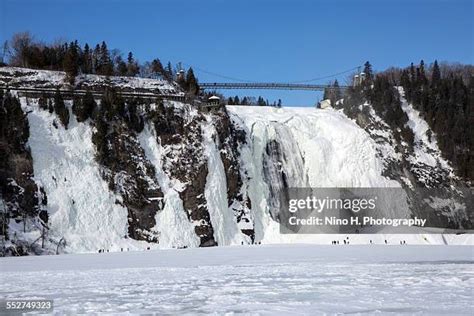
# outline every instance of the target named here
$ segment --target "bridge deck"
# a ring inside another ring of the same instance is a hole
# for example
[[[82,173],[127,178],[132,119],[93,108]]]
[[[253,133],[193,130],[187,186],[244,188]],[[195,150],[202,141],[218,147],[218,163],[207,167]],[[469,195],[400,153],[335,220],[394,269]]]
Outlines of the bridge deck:
[[[336,87],[327,85],[315,84],[303,84],[281,83],[200,83],[199,86],[202,89],[259,89],[268,90],[266,89],[275,90],[297,90],[322,91],[325,89],[337,89],[335,88],[343,89],[347,89],[349,86],[342,86]]]

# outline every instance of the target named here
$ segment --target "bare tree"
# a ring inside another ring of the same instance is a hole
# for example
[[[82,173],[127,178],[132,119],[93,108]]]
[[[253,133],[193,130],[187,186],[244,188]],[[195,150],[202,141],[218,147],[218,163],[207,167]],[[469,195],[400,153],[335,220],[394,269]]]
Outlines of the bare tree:
[[[7,41],[5,41],[2,46],[0,56],[0,64],[6,64],[7,56],[7,55],[9,51],[9,42]]]
[[[33,36],[28,32],[17,33],[17,34],[13,35],[10,45],[11,49],[11,53],[10,64],[14,66],[28,67],[28,57],[29,51],[34,41]]]
[[[459,63],[451,63],[444,61],[439,63],[439,67],[441,72],[441,77],[444,78],[448,78],[451,74],[457,76],[461,76],[465,84],[468,84],[471,77],[474,76],[474,66],[472,65],[466,65]],[[431,71],[431,66],[430,69]]]

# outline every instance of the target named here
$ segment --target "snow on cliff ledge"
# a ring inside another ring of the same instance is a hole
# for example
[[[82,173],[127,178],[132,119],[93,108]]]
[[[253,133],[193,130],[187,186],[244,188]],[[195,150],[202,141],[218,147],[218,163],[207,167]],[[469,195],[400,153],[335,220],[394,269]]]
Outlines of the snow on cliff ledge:
[[[137,91],[158,92],[164,94],[184,94],[177,87],[175,83],[171,83],[165,80],[157,79],[135,77],[117,76],[105,76],[90,74],[83,74],[77,76],[75,80],[75,86],[82,89],[89,88],[93,89],[108,86],[112,86],[125,91]],[[67,83],[65,71],[55,71],[41,70],[13,67],[2,67],[0,70],[0,85],[13,87],[20,86],[24,88],[71,88]]]

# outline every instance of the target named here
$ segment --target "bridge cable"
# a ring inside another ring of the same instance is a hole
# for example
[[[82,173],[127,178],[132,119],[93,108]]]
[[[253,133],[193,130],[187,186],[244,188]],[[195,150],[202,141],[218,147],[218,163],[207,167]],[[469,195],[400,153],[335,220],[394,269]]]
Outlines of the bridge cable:
[[[205,70],[196,66],[193,66],[185,63],[181,63],[185,66],[188,67],[192,67],[192,68],[204,73],[218,77],[230,80],[238,81],[239,82],[250,83],[257,82],[254,80],[248,80],[236,78],[219,74]],[[302,83],[306,83],[321,80],[335,77],[355,70],[360,68],[362,66],[357,66],[352,68],[351,68],[344,71],[340,72],[334,74],[316,78],[309,79],[307,80],[297,81],[287,82],[293,84]]]
[[[350,69],[334,74],[322,77],[315,78],[301,81],[294,81],[289,83],[305,83],[310,82],[317,81],[325,79],[331,78],[347,73],[355,70],[361,67],[359,66],[357,66]]]
[[[185,63],[181,63],[185,66],[188,67],[192,67],[192,68],[204,73],[218,77],[230,80],[249,83],[253,82],[254,81],[242,79],[230,77],[228,76],[222,75],[212,72],[205,70],[196,66],[189,65]]]

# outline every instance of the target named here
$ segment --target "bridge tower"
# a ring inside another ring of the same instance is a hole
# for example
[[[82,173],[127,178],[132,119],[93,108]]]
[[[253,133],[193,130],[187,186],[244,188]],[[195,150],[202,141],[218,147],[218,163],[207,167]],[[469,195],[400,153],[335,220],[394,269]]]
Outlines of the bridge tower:
[[[366,74],[364,72],[360,72],[359,74],[354,75],[353,82],[353,87],[355,87],[359,86],[364,82],[366,78]]]
[[[177,82],[181,82],[185,81],[185,71],[182,69],[180,69],[177,73]]]
[[[186,78],[185,70],[184,70],[181,62],[180,61],[177,65],[176,80],[178,82],[183,82],[186,80],[185,76]]]

